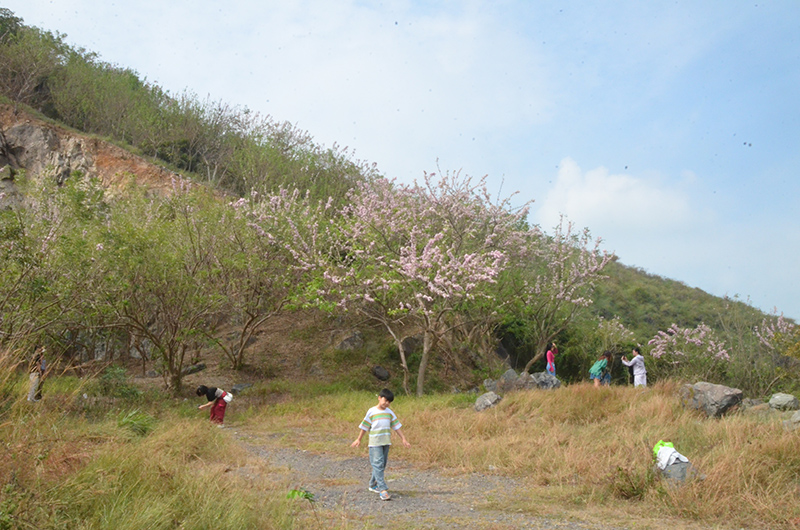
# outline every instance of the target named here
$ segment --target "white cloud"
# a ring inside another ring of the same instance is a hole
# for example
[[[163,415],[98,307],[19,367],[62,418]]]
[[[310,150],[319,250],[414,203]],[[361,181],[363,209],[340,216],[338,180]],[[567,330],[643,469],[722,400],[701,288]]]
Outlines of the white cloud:
[[[605,238],[604,234],[614,234],[617,239],[683,232],[697,222],[697,213],[691,208],[688,195],[678,186],[666,187],[657,182],[625,174],[612,174],[605,168],[601,167],[584,172],[572,158],[566,158],[561,161],[556,182],[543,199],[537,213],[537,223],[547,228],[555,225],[562,214],[580,226],[586,226]]]
[[[612,173],[601,167],[584,172],[574,160],[566,158],[560,163],[557,178],[532,215],[532,219],[546,230],[556,225],[562,214],[581,227],[588,227],[594,235],[602,237],[605,248],[616,253],[622,262],[665,277],[681,281],[717,296],[736,296],[769,313],[776,308],[791,317],[798,317],[796,291],[792,288],[800,246],[800,229],[793,223],[778,230],[765,230],[763,219],[743,217],[733,220],[716,211],[720,204],[703,201],[699,190],[702,179],[689,169],[681,172],[680,179],[672,180]]]

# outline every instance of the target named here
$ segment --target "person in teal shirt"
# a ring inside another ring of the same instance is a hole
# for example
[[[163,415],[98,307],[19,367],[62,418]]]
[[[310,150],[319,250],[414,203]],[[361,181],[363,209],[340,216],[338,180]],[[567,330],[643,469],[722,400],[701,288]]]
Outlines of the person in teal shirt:
[[[594,380],[594,386],[598,387],[602,385],[610,385],[611,373],[610,371],[613,360],[613,354],[609,351],[605,351],[602,355],[593,365],[589,370],[590,380]]]

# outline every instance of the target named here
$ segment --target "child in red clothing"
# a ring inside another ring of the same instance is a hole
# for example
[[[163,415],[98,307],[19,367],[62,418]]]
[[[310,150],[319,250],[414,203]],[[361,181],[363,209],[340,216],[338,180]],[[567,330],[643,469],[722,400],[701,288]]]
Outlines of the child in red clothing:
[[[196,393],[199,396],[206,396],[208,402],[198,407],[200,410],[211,407],[210,416],[210,421],[215,424],[222,426],[224,421],[224,417],[227,404],[232,400],[232,395],[219,388],[213,387],[208,387],[202,385],[197,388]]]

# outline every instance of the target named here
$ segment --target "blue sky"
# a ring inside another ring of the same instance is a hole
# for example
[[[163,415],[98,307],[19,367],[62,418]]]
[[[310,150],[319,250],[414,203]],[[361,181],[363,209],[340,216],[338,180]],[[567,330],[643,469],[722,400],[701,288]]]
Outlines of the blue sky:
[[[531,220],[548,230],[561,214],[600,237],[622,262],[721,296],[737,296],[764,310],[800,319],[800,218],[796,209],[800,198],[800,1],[559,1],[440,1],[266,0],[223,3],[198,0],[92,2],[83,0],[7,0],[2,3],[30,25],[67,34],[66,42],[98,53],[102,60],[129,68],[176,94],[188,88],[200,96],[244,106],[308,131],[319,144],[349,146],[357,158],[375,162],[386,176],[410,183],[426,172],[456,170],[477,177],[487,175],[492,188],[503,197],[518,190],[520,202],[534,199]]]

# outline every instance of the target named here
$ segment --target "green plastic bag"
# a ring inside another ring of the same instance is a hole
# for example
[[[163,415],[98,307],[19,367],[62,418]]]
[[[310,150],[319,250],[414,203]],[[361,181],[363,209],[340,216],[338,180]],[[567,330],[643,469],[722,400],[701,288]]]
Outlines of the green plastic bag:
[[[653,449],[654,457],[655,458],[656,458],[660,449],[664,447],[674,448],[674,446],[672,442],[666,442],[662,440],[659,440],[655,445]]]

